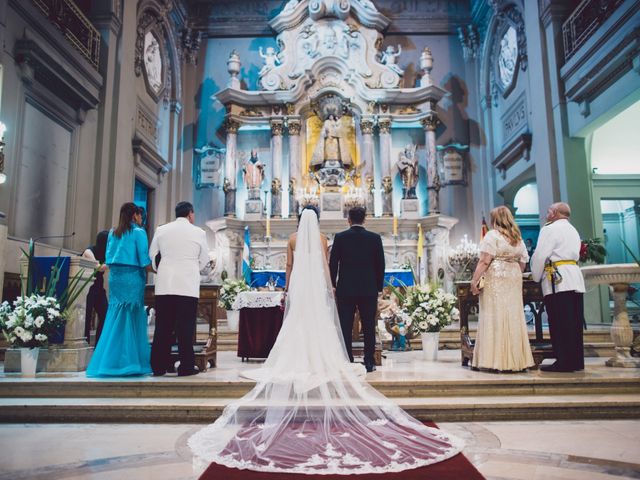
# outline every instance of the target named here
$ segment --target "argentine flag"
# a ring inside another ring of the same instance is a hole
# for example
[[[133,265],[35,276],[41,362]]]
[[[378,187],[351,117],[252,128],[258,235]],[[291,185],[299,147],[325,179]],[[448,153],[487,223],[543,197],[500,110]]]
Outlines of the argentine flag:
[[[242,275],[248,285],[252,284],[251,283],[251,274],[252,274],[250,258],[250,236],[249,227],[245,226],[243,251],[242,258]]]

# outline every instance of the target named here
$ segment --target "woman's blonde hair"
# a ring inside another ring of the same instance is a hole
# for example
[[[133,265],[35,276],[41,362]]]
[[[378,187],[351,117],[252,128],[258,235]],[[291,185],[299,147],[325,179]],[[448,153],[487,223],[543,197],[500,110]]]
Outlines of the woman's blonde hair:
[[[490,211],[490,215],[491,223],[493,228],[505,236],[509,241],[512,246],[516,246],[521,241],[522,237],[521,232],[510,210],[505,206],[499,206]]]

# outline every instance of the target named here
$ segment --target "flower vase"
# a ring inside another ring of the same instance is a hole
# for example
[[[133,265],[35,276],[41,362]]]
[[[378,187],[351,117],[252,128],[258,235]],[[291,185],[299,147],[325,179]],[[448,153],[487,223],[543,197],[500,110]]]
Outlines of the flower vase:
[[[33,348],[20,348],[21,358],[21,369],[22,377],[28,377],[32,378],[35,377],[38,357],[39,353],[39,347]]]
[[[433,362],[437,361],[438,350],[439,346],[439,331],[437,332],[426,332],[421,334],[423,356],[424,360]]]
[[[226,310],[228,329],[234,332],[237,332],[239,328],[239,310]]]

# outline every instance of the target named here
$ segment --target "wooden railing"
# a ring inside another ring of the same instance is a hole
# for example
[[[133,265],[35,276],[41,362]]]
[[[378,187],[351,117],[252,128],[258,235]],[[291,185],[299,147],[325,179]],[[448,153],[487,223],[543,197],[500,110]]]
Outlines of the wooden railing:
[[[579,4],[575,10],[564,23],[562,28],[563,34],[565,61],[569,60],[575,53],[613,13],[625,0],[584,0]]]
[[[99,33],[96,29],[72,0],[31,0],[54,25],[61,31],[73,46],[97,69],[99,64],[100,44],[100,37]]]

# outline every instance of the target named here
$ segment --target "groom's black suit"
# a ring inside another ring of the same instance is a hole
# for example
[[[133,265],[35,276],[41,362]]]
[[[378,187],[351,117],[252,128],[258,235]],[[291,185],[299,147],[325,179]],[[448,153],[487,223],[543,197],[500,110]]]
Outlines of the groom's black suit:
[[[360,313],[364,338],[364,363],[368,366],[374,366],[375,336],[375,321],[378,292],[382,291],[384,278],[385,264],[384,254],[381,237],[377,233],[370,232],[360,225],[354,225],[348,230],[336,234],[331,251],[330,262],[331,281],[336,291],[337,306],[347,353],[353,362],[352,347],[352,330],[356,306]]]

